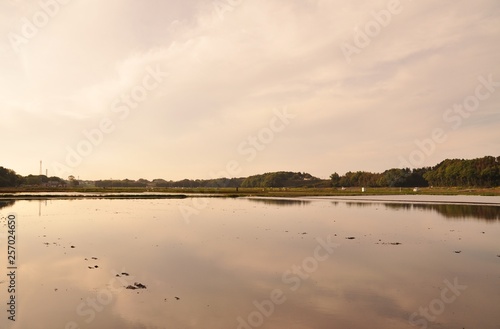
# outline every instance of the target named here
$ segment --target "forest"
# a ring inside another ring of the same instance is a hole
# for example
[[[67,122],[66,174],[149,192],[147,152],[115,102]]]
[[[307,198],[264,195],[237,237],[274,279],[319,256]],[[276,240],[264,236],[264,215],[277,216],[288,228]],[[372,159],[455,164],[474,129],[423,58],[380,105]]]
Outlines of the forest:
[[[375,173],[359,171],[357,172],[348,172],[342,176],[335,173],[330,176],[332,186],[337,187],[422,187],[430,186],[443,187],[459,186],[492,187],[500,186],[500,157],[487,156],[471,160],[459,159],[447,159],[433,167],[426,167],[412,170],[408,168],[400,169],[395,168],[387,170],[382,173]]]
[[[486,156],[478,159],[447,159],[434,166],[415,169],[403,168],[392,168],[380,173],[375,173],[363,171],[348,172],[343,175],[336,173],[331,174],[329,179],[321,179],[304,172],[295,172],[283,171],[266,173],[247,177],[233,178],[201,179],[185,179],[177,181],[160,179],[155,179],[151,181],[145,179],[133,180],[128,179],[118,180],[100,180],[92,182],[95,187],[102,188],[113,188],[117,187],[128,188],[237,188],[286,188],[297,187],[304,188],[312,187],[321,188],[331,187],[335,188],[346,187],[425,187],[429,186],[442,187],[462,186],[471,187],[500,187],[500,157]],[[0,187],[44,186],[49,187],[75,187],[82,184],[72,176],[66,179],[41,175],[20,176],[14,170],[0,167]]]

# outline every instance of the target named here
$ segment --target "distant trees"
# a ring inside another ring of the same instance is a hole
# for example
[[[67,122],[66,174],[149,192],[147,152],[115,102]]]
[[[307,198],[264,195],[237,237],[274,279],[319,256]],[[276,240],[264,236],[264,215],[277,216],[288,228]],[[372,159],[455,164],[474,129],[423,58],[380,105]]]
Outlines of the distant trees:
[[[48,184],[52,186],[66,186],[66,182],[62,179],[58,177],[54,176],[48,178]]]
[[[152,182],[155,187],[172,188],[235,188],[240,186],[244,178],[219,178],[215,179],[211,179],[203,180],[198,179],[194,180],[185,179],[178,181],[167,181],[163,179],[156,179]]]
[[[66,184],[64,180],[58,177],[48,177],[44,175],[33,175],[23,176],[15,174],[14,170],[6,169],[0,166],[0,187],[15,187],[23,185],[28,186],[49,185],[56,186],[61,185],[61,186]]]
[[[44,175],[29,175],[22,178],[22,184],[25,185],[40,185],[48,182],[48,177]]]
[[[468,186],[487,187],[500,186],[500,157],[486,156],[486,157],[469,160],[457,159],[448,159],[431,168],[431,167],[420,168],[412,170],[408,168],[401,169],[395,168],[387,170],[382,173],[374,173],[361,171],[353,172],[348,172],[340,177],[336,172],[330,176],[331,186],[336,187],[344,186],[349,187],[422,187],[431,185],[436,186]]]
[[[423,179],[421,170],[411,170],[408,168],[402,169],[394,168],[385,171],[382,173],[374,173],[362,171],[352,172],[347,172],[344,176],[339,176],[336,172],[330,176],[331,182],[331,186],[336,187],[402,187],[419,186],[417,187],[427,186],[427,182]]]
[[[22,182],[22,176],[16,174],[16,172],[10,169],[4,168],[5,167],[0,167],[0,187],[15,187],[21,184]]]
[[[422,168],[410,170],[409,168],[400,169],[396,168],[391,169],[387,170],[383,173],[383,180],[384,186],[391,187],[424,187],[428,186],[428,183],[423,176],[430,168]]]
[[[459,159],[448,159],[443,161],[424,174],[424,178],[428,181],[430,185],[443,186],[472,186],[485,187],[500,186],[500,157],[486,156],[486,157],[469,160]]]
[[[79,186],[79,182],[78,181],[75,177],[76,176],[71,175],[69,176],[68,177],[69,185],[73,187],[75,187]]]
[[[65,185],[64,181],[58,177],[48,177],[44,175],[33,175],[23,176],[16,174],[13,170],[2,167],[0,167],[0,187],[17,187],[22,185],[26,185],[31,186],[52,184],[55,185]]]
[[[340,175],[336,172],[330,175],[331,185],[334,187],[339,187],[340,185]]]
[[[169,181],[162,179],[154,179],[152,182],[145,179],[140,179],[136,181],[127,179],[123,180],[102,180],[94,182],[96,187],[109,188],[115,187],[132,188],[134,187],[139,188],[151,187],[164,188],[210,188],[239,187],[244,178],[217,178],[219,179],[198,180],[200,179],[195,180],[185,179],[177,181]]]
[[[336,172],[330,176],[331,182],[331,186],[336,187],[414,187],[421,187],[428,186],[427,182],[423,177],[423,173],[429,169],[424,168],[411,170],[408,168],[402,169],[395,168],[384,171],[383,173],[374,173],[362,171],[352,172],[347,172],[344,176],[339,176]]]
[[[321,182],[321,179],[315,177],[307,173],[293,172],[286,172],[282,171],[280,172],[267,173],[259,175],[256,175],[248,177],[242,182],[241,187],[251,188],[260,187],[264,188],[271,187],[303,187],[314,186]]]
[[[253,188],[292,187],[408,187],[443,186],[466,186],[489,187],[500,186],[500,157],[486,156],[484,157],[470,160],[458,159],[447,159],[433,167],[428,167],[415,169],[403,168],[393,168],[380,173],[373,173],[364,171],[348,172],[342,176],[335,172],[331,174],[329,180],[323,180],[304,172],[292,172],[282,171],[250,176],[245,178],[188,179],[176,181],[160,179],[149,181],[145,179],[133,180],[126,179],[122,180],[100,180],[95,182],[95,187],[109,188],[116,187],[133,188],[157,187],[170,188],[236,188],[240,187]],[[48,177],[44,175],[30,175],[23,177],[12,170],[0,166],[0,187],[39,186],[59,187],[66,186],[67,182],[58,177]],[[69,176],[69,186],[78,186],[79,182],[74,176]]]
[[[100,180],[95,182],[95,186],[98,187],[106,188],[117,187],[128,188],[135,187],[139,187],[143,188],[147,186],[147,184],[143,182],[135,181],[127,179],[123,180]]]
[[[337,186],[349,187],[358,186],[363,186],[376,187],[384,185],[380,181],[382,178],[382,174],[373,173],[369,172],[361,171],[353,172],[349,171],[344,175],[339,178]]]

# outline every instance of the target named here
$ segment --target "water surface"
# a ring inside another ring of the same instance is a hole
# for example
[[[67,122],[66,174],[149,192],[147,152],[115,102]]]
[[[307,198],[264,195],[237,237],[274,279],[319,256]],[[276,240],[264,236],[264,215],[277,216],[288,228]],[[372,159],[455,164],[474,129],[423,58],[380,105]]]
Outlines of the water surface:
[[[500,220],[500,206],[467,204],[411,202],[403,200],[395,202],[320,199],[230,199],[189,198],[156,200],[85,200],[1,201],[0,212],[2,216],[15,211],[19,219],[18,321],[10,324],[3,315],[0,321],[2,328],[341,328],[500,328]],[[6,245],[2,235],[1,246],[1,272],[6,268]],[[6,281],[0,284],[0,301],[6,301]],[[148,289],[124,289],[135,282],[144,284]],[[449,284],[459,284],[458,295],[450,291]],[[3,219],[0,224],[5,232]]]

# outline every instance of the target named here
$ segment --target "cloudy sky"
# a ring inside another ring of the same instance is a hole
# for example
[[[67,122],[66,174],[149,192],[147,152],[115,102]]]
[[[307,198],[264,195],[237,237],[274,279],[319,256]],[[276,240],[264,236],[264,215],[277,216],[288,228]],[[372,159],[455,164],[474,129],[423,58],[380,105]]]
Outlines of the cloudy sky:
[[[0,166],[11,168],[22,175],[38,174],[40,159],[50,174],[65,177],[72,174],[83,179],[155,179],[210,178],[214,176],[244,176],[278,170],[307,172],[326,179],[332,172],[344,173],[350,170],[380,171],[393,167],[433,165],[446,158],[471,158],[499,154],[500,130],[500,3],[496,0],[461,1],[287,0],[145,0],[2,0],[0,9]]]

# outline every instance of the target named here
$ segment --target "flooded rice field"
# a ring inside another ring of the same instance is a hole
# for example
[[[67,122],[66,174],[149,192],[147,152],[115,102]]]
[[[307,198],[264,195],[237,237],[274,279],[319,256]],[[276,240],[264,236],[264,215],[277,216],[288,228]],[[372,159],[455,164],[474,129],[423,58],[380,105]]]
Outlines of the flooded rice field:
[[[183,199],[107,200],[86,199],[70,200],[0,201],[0,274],[1,328],[202,328],[206,329],[235,328],[372,328],[467,328],[500,329],[500,203],[498,198],[426,197],[421,199],[359,198],[348,200],[339,198],[281,199],[240,198],[234,199],[196,197]],[[9,214],[16,215],[16,248],[15,293],[10,293],[8,246]],[[16,308],[15,321],[8,320],[10,295],[15,295]]]

